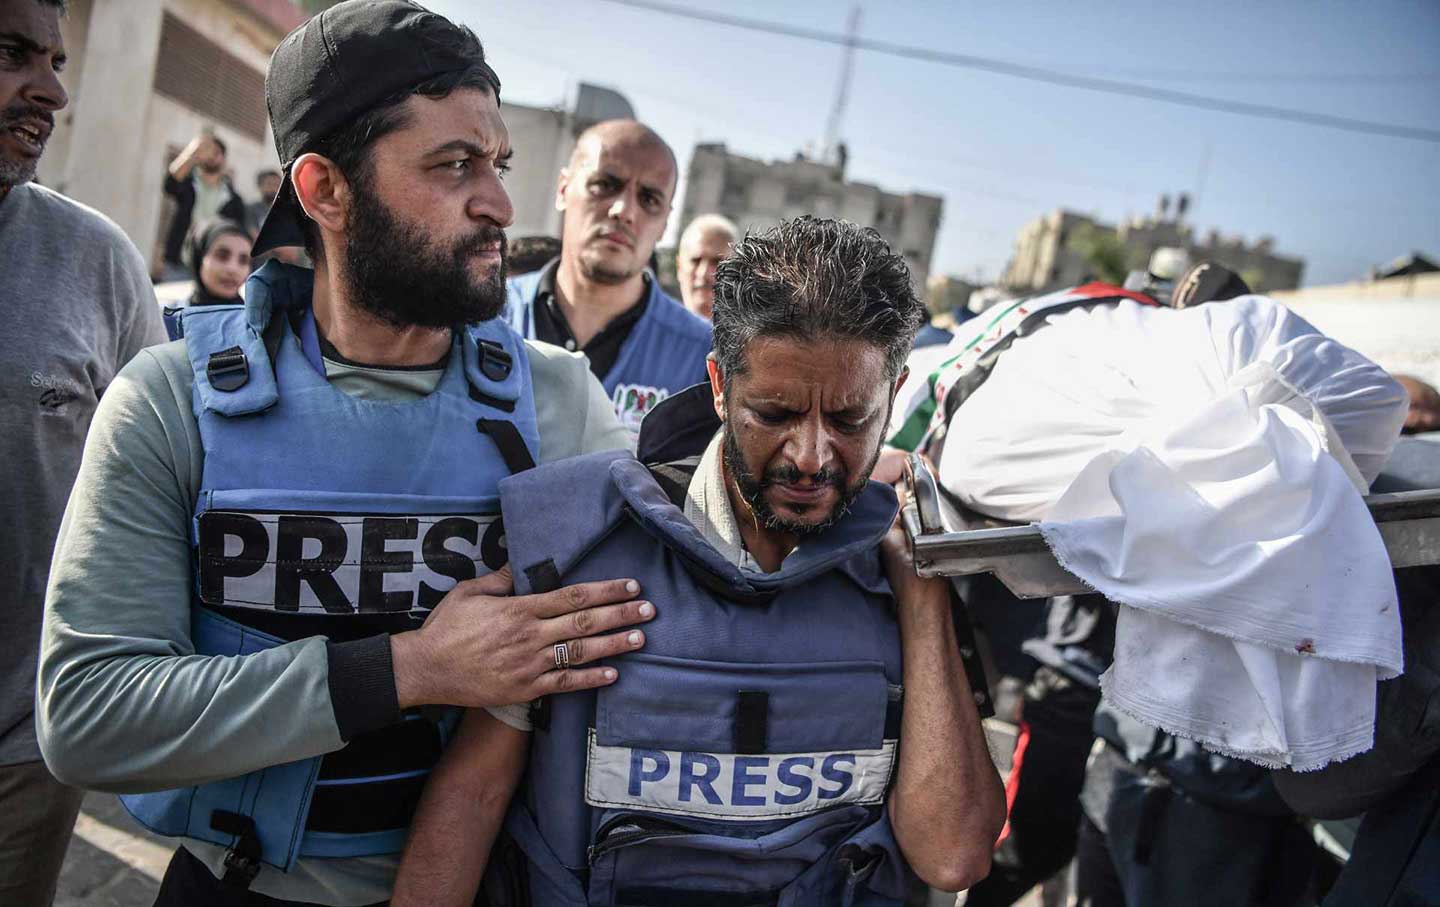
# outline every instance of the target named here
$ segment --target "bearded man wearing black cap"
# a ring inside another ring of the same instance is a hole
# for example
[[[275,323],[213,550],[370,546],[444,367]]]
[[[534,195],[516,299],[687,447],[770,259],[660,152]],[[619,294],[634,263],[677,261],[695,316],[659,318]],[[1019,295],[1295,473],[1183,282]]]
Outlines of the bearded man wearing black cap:
[[[519,338],[497,314],[504,303],[505,234],[513,212],[501,181],[511,149],[498,104],[500,83],[472,32],[403,0],[349,0],[326,10],[285,38],[273,58],[265,89],[284,180],[253,251],[304,243],[315,263],[314,271],[272,261],[250,278],[243,305],[199,307],[182,317],[183,339],[145,351],[115,378],[100,405],[60,532],[46,605],[36,717],[41,750],[53,774],[69,784],[121,793],[130,812],[151,830],[184,839],[162,883],[158,904],[371,904],[386,901],[417,797],[455,722],[445,706],[502,708],[550,693],[613,683],[615,670],[590,663],[643,644],[643,634],[609,632],[654,616],[637,583],[621,578],[511,598],[496,484],[532,464],[626,444],[608,399],[580,356]]]

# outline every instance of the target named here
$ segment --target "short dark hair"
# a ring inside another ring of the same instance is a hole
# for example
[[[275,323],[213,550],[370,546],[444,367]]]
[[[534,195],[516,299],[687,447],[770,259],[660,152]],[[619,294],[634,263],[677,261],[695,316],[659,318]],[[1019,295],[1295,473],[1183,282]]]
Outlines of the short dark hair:
[[[408,125],[410,119],[402,107],[411,96],[419,95],[434,99],[443,99],[457,89],[475,89],[494,90],[488,68],[478,65],[466,69],[439,75],[387,97],[345,126],[321,139],[305,151],[321,154],[334,162],[349,181],[364,187],[370,174],[371,152],[374,143],[385,136]],[[318,226],[308,216],[304,216],[302,208],[302,224],[305,237],[304,247],[313,261],[321,258],[321,244]],[[473,39],[479,64],[484,62],[484,54],[478,40],[469,29],[462,26],[462,30]]]
[[[40,5],[52,7],[57,9],[61,15],[68,15],[69,10],[68,5],[68,0],[36,0]]]
[[[718,266],[714,283],[713,350],[723,375],[744,374],[746,346],[754,339],[779,336],[801,339],[841,338],[861,340],[885,349],[888,378],[892,381],[900,374],[926,311],[912,288],[909,269],[903,257],[893,251],[877,231],[844,221],[802,216],[756,235],[747,233]]]
[[[268,177],[281,178],[281,173],[276,170],[267,168],[257,172],[256,177],[257,186],[262,181]]]

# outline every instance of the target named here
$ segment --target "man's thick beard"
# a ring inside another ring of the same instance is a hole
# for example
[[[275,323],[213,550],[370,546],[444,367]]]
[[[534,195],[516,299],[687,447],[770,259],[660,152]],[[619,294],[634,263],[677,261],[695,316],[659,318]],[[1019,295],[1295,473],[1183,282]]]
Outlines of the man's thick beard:
[[[804,477],[792,466],[770,470],[757,479],[747,466],[742,452],[733,434],[728,428],[728,420],[723,430],[722,448],[727,471],[758,522],[768,530],[799,536],[816,535],[830,528],[848,512],[850,506],[863,491],[878,460],[878,449],[857,483],[846,486],[846,475],[828,470],[809,476],[815,483],[832,485],[840,490],[840,498],[826,518],[816,523],[799,522],[785,519],[776,514],[764,498],[764,491],[775,483],[793,483]]]
[[[0,154],[0,197],[11,188],[30,182],[35,177],[37,161],[29,160],[16,160]]]
[[[356,180],[344,264],[355,303],[372,316],[395,327],[454,328],[491,319],[500,313],[506,302],[505,279],[508,254],[503,230],[488,223],[446,249],[436,249],[419,228],[402,220]],[[490,243],[500,243],[501,263],[490,278],[478,284],[469,276],[470,259]]]

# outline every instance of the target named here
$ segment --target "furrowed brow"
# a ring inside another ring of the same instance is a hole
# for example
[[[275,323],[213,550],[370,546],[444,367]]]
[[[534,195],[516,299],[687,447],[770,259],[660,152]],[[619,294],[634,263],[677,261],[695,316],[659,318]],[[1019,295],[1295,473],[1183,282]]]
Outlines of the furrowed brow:
[[[50,53],[50,49],[24,34],[16,32],[0,32],[0,42],[7,42],[15,44],[28,53],[39,55],[44,55]],[[63,59],[63,53],[59,56]]]
[[[454,151],[461,151],[473,156],[483,158],[492,157],[492,152],[473,142],[462,139],[455,139],[435,147],[428,154],[433,155]],[[508,160],[512,152],[508,151],[502,155],[495,155],[497,160]]]

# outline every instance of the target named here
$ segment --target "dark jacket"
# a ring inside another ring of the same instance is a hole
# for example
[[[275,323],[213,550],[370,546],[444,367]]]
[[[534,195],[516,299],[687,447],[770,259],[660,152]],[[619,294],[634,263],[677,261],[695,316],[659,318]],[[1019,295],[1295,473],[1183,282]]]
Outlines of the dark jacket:
[[[1311,773],[1275,773],[1278,791],[1298,812],[1323,819],[1364,815],[1347,865],[1324,902],[1325,907],[1410,907],[1440,903],[1440,565],[1397,570],[1395,576],[1403,629],[1405,671],[1401,676],[1378,685],[1375,742],[1369,752]],[[1385,469],[1372,486],[1373,492],[1393,492],[1440,487],[1440,432],[1401,439]]]
[[[1310,773],[1277,772],[1274,779],[1281,794],[1298,812],[1327,820],[1365,813],[1349,862],[1324,904],[1328,907],[1371,905],[1390,907],[1440,903],[1440,567],[1422,567],[1396,571],[1405,646],[1405,673],[1379,685],[1374,748],[1356,757]]]
[[[164,183],[164,192],[176,201],[176,209],[167,232],[164,248],[164,262],[183,267],[183,247],[185,238],[191,226],[196,195],[193,183],[194,174],[184,180],[178,180],[167,172]],[[243,225],[248,222],[244,203],[227,178],[224,183],[231,195],[221,208],[218,216]]]

